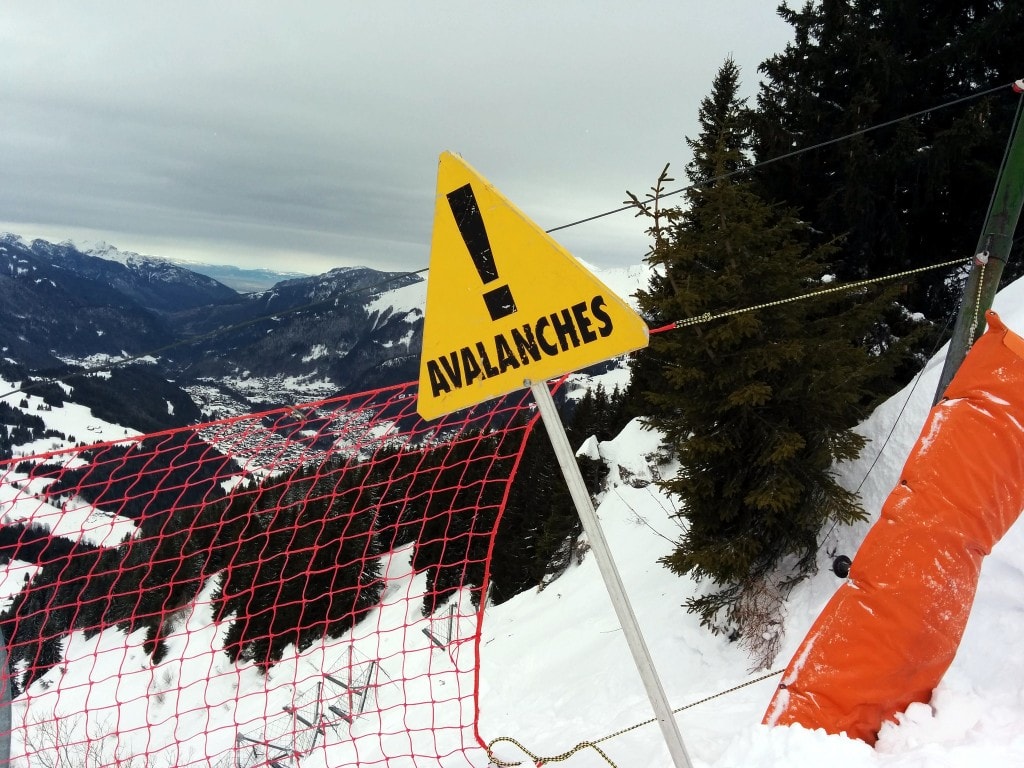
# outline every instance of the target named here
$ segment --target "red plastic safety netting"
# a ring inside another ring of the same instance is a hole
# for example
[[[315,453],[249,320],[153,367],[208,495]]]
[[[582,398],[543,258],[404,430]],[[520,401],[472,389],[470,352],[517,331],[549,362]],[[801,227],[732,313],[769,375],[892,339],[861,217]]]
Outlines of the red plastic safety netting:
[[[12,763],[34,766],[481,766],[488,760],[476,734],[478,649],[495,529],[535,416],[525,393],[428,424],[417,418],[413,384],[182,429],[0,463],[0,622],[9,662],[10,723]]]

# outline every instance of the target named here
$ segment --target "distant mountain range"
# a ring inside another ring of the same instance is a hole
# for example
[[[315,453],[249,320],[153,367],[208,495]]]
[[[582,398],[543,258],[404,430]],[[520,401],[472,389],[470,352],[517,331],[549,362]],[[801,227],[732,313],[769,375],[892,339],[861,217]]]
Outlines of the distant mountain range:
[[[269,289],[279,282],[308,276],[304,273],[238,267],[232,265],[210,264],[142,255],[128,251],[123,251],[105,242],[96,242],[66,243],[86,254],[128,265],[133,263],[152,262],[164,262],[211,278],[241,293],[257,292]]]
[[[209,276],[164,259],[123,252],[104,244],[94,245],[88,254],[72,244],[25,240],[13,234],[0,234],[0,379],[22,390],[28,383],[35,394],[47,393],[48,403],[77,402],[88,406],[96,417],[144,432],[410,381],[417,379],[427,285],[419,275],[380,271],[364,267],[335,269],[320,275],[287,278],[262,291],[242,293]],[[608,286],[626,298],[647,281],[645,267],[599,273]],[[18,397],[0,398],[15,407]]]
[[[23,381],[29,377],[62,378],[74,372],[117,365],[118,375],[102,379],[110,386],[123,385],[110,397],[148,416],[119,422],[142,431],[186,423],[200,414],[219,416],[415,379],[422,324],[423,281],[421,277],[362,268],[340,268],[322,275],[283,280],[267,291],[242,294],[209,277],[161,259],[117,252],[117,261],[84,253],[74,246],[4,234],[0,236],[0,373],[6,381]],[[198,407],[168,409],[167,379]],[[399,310],[383,295],[419,284],[419,297],[398,298]],[[96,375],[85,385],[82,378],[68,379],[72,391],[99,388]],[[122,372],[133,369],[130,385]]]

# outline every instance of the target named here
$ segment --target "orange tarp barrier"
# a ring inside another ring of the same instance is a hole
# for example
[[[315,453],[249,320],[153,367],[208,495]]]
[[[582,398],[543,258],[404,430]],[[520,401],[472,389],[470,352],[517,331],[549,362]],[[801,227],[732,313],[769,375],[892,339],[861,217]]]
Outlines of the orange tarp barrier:
[[[1008,330],[993,312],[988,313],[989,330],[976,342],[940,401],[931,411],[898,481],[852,563],[849,580],[832,597],[797,650],[764,717],[768,725],[798,724],[855,737],[874,745],[881,724],[914,702],[927,702],[955,655],[971,610],[983,559],[1016,520],[1024,506],[1024,339]]]

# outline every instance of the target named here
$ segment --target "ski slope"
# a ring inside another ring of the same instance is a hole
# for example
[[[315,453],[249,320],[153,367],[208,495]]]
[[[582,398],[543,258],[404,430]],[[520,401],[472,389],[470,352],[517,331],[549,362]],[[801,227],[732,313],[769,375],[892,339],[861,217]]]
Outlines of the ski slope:
[[[231,664],[221,650],[223,628],[213,624],[203,599],[180,614],[166,661],[153,666],[142,652],[142,637],[108,630],[88,640],[75,634],[66,647],[65,664],[52,670],[14,703],[15,755],[21,754],[37,713],[59,713],[68,730],[97,741],[102,765],[116,765],[116,756],[148,755],[148,765],[230,765],[237,735],[284,727],[285,710],[311,706],[310,680],[352,663],[360,670],[379,659],[374,703],[350,725],[336,720],[297,765],[307,768],[349,765],[405,766],[434,764],[419,755],[439,755],[437,766],[488,766],[488,755],[475,745],[469,701],[454,694],[472,687],[476,650],[471,626],[457,626],[447,653],[436,649],[422,630],[431,626],[417,611],[425,577],[412,573],[407,549],[386,555],[387,588],[383,604],[348,637],[299,653],[292,652],[264,678],[251,664]],[[772,670],[755,669],[737,644],[709,634],[680,606],[702,586],[673,575],[657,563],[679,534],[676,504],[651,482],[675,469],[657,463],[658,437],[633,421],[612,441],[590,445],[609,465],[607,486],[599,500],[598,514],[673,708],[708,699],[677,714],[679,725],[695,768],[841,765],[845,768],[933,768],[937,766],[1024,765],[1024,652],[1017,639],[1024,634],[1024,527],[1018,522],[986,560],[974,609],[957,658],[928,704],[917,704],[884,728],[874,749],[859,741],[795,727],[771,728],[759,724],[779,678],[775,675],[723,694]],[[671,761],[653,717],[593,558],[589,555],[542,591],[530,591],[485,612],[479,646],[479,734],[503,763],[533,764],[531,755],[549,759],[588,741],[564,763],[569,768],[669,766]],[[846,488],[859,489],[872,521],[892,487],[930,407],[942,363],[941,352],[910,385],[876,410],[860,428],[870,441],[861,459],[836,468]],[[831,531],[821,546],[818,573],[794,589],[785,606],[785,638],[775,667],[781,670],[840,581],[831,571],[829,551],[853,557],[871,521]],[[1024,333],[1024,281],[1002,290],[994,306],[1011,328]],[[428,695],[438,702],[435,707],[405,704]],[[326,700],[344,698],[343,690],[316,692]]]

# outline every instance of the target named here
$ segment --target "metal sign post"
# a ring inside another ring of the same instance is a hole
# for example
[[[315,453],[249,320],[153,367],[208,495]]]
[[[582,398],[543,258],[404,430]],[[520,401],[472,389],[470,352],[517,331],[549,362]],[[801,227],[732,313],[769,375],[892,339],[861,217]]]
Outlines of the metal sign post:
[[[10,758],[12,725],[11,708],[11,691],[8,660],[6,649],[6,642],[2,632],[0,632],[0,766],[10,766]]]
[[[545,380],[645,347],[650,339],[644,320],[464,161],[449,152],[440,155],[420,370],[417,412],[427,421],[520,389],[524,383],[531,388],[624,633],[676,768],[692,768],[670,707],[631,608]]]
[[[1015,122],[999,174],[984,226],[975,251],[976,257],[963,290],[963,298],[932,405],[939,402],[973,344],[985,329],[985,313],[991,307],[998,288],[1003,269],[1010,256],[1016,227],[1024,204],[1024,92],[1024,79],[1014,84],[1014,92],[1023,94],[1019,97]]]
[[[546,382],[527,381],[539,408],[541,416],[593,552],[610,598],[676,768],[693,768],[688,755],[670,705],[635,617],[599,522],[588,491]]]

